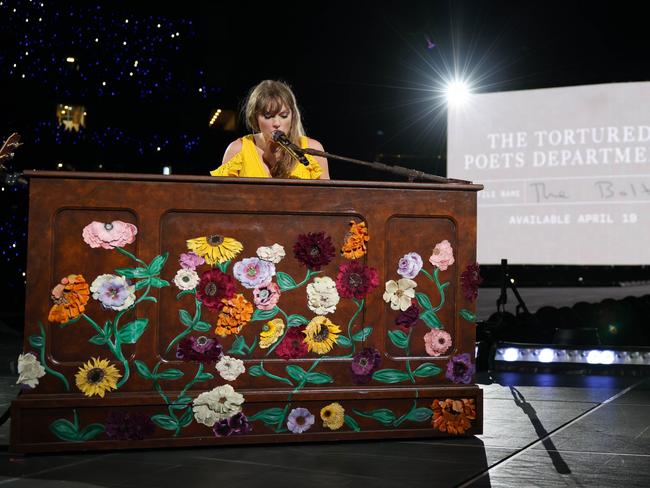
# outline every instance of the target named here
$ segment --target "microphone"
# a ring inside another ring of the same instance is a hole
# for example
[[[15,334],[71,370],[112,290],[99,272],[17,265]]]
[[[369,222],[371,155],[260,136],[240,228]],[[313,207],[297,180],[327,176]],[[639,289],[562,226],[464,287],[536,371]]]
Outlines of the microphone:
[[[303,150],[290,141],[282,130],[275,130],[272,134],[273,141],[283,147],[291,156],[302,164],[308,167],[309,163],[306,157]]]

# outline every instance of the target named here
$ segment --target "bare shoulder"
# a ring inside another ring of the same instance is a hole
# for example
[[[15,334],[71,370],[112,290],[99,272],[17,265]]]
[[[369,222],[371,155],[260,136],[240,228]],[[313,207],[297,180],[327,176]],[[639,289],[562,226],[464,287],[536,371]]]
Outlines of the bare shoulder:
[[[317,140],[311,138],[307,138],[308,140],[308,147],[318,150],[323,150],[323,147],[321,143]]]
[[[239,138],[230,143],[226,149],[222,160],[222,164],[226,163],[231,159],[238,153],[242,150],[242,140]]]

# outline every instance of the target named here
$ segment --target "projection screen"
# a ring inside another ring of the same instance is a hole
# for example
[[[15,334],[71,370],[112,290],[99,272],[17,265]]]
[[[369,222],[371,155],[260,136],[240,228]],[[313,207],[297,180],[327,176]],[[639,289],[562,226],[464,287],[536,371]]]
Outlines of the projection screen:
[[[611,265],[650,265],[650,82],[640,82],[569,87],[472,95],[466,104],[448,108],[448,176],[483,184],[485,189],[478,194],[478,262],[485,264],[498,264],[503,257],[513,264]]]

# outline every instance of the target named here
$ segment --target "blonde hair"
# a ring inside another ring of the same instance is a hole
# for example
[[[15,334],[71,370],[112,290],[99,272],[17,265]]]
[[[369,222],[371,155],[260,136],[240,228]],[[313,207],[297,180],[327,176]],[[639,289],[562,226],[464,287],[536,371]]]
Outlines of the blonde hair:
[[[291,111],[291,126],[289,132],[286,136],[296,145],[300,146],[300,137],[305,135],[300,113],[295,96],[288,84],[282,81],[270,80],[264,80],[251,89],[246,99],[242,112],[247,128],[255,132],[260,132],[258,121],[259,116],[266,113],[274,114],[280,111],[283,105]],[[288,178],[296,162],[290,155],[285,152],[282,157],[271,171],[272,177]]]

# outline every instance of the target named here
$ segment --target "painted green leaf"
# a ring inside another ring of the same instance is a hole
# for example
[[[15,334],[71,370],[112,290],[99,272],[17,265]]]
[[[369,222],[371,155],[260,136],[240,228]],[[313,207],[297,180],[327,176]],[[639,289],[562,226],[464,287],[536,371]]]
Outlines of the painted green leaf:
[[[89,339],[89,342],[96,345],[101,345],[99,346],[106,344],[107,341],[103,334],[98,334],[96,335],[95,335]]]
[[[186,295],[189,295],[194,293],[194,290],[181,290],[176,296],[176,298],[177,300]]]
[[[226,273],[229,265],[230,263],[230,261],[231,260],[220,263],[218,263],[217,266],[221,272]]]
[[[299,382],[303,380],[305,377],[307,373],[300,367],[296,365],[289,365],[285,368],[290,377]]]
[[[228,351],[229,354],[238,355],[245,355],[246,347],[245,340],[243,336],[237,336],[233,342],[232,346]]]
[[[419,305],[426,310],[431,310],[433,307],[427,295],[421,292],[416,292],[416,298],[418,302]]]
[[[178,423],[181,427],[185,427],[192,423],[193,417],[193,410],[190,408],[188,408],[178,421]]]
[[[43,340],[42,336],[38,335],[33,335],[29,337],[29,342],[32,347],[37,348],[39,349],[43,347]]]
[[[193,326],[193,330],[199,332],[205,332],[209,331],[213,328],[210,324],[203,321],[199,321]]]
[[[58,419],[50,424],[49,429],[52,433],[60,439],[68,441],[79,441],[79,433],[77,429],[73,423],[65,419]]]
[[[137,371],[139,375],[146,379],[152,379],[152,375],[145,363],[140,360],[134,360],[134,363]]]
[[[364,327],[363,329],[359,331],[352,335],[352,340],[359,342],[364,341],[372,333],[373,329],[372,327]]]
[[[284,291],[288,289],[295,288],[297,285],[296,281],[292,277],[286,273],[282,272],[277,272],[276,277],[277,282],[281,290]]]
[[[214,379],[214,375],[210,373],[206,372],[202,372],[196,376],[196,381],[205,381],[209,380]]]
[[[156,277],[152,277],[151,279],[150,277],[150,283],[152,287],[157,288],[161,288],[169,286],[171,284],[167,281]]]
[[[192,398],[191,397],[187,395],[182,395],[184,396],[178,397],[173,404],[186,406],[188,404],[192,401]]]
[[[142,298],[140,298],[140,303],[144,302],[145,301],[150,301],[156,303],[157,303],[157,299],[155,297],[151,296],[146,296]]]
[[[138,318],[132,322],[128,323],[118,331],[117,335],[121,343],[133,344],[136,343],[138,339],[142,336],[148,324],[148,318]]]
[[[160,427],[166,430],[177,430],[178,423],[176,419],[172,417],[162,414],[158,414],[151,417],[152,422],[153,422]]]
[[[404,349],[408,347],[408,335],[401,330],[389,330],[388,334],[391,341],[395,346],[401,349]]]
[[[307,324],[310,322],[303,316],[298,314],[293,314],[288,316],[287,325],[289,327],[295,327]]]
[[[60,323],[59,326],[61,328],[65,328],[69,326],[74,324],[80,320],[81,320],[82,316],[83,315],[80,315],[76,317],[71,319],[64,323]],[[40,323],[39,321],[39,325],[43,325]]]
[[[333,378],[325,373],[314,372],[310,372],[312,373],[307,373],[306,378],[306,383],[319,384],[327,384],[333,382]]]
[[[275,407],[260,411],[253,415],[248,417],[248,421],[254,421],[261,420],[265,425],[273,426],[277,424],[282,421],[285,414],[284,410],[280,408]]]
[[[270,310],[264,310],[256,309],[252,316],[251,321],[266,321],[270,320],[276,316],[279,311],[279,309],[277,306]]]
[[[104,425],[97,423],[93,423],[84,428],[79,434],[79,440],[83,441],[87,441],[91,440],[101,433],[105,431]]]
[[[459,313],[462,318],[470,322],[476,322],[477,318],[475,314],[470,311],[466,309],[462,309]]]
[[[172,368],[156,374],[157,378],[167,380],[175,380],[183,377],[183,372],[177,369]]]
[[[428,327],[440,329],[442,324],[433,310],[428,310],[420,314],[420,319],[422,319]]]
[[[349,426],[353,431],[358,432],[362,429],[360,427],[358,424],[355,419],[348,415],[344,415],[344,420],[345,424]]]
[[[154,258],[148,267],[151,276],[158,275],[162,269],[170,253],[167,252],[162,255],[159,255]]]
[[[414,409],[407,414],[407,419],[416,422],[423,422],[428,421],[431,417],[433,413],[431,409],[424,407]]]
[[[193,323],[193,320],[191,315],[187,311],[183,309],[179,309],[179,318],[181,323],[187,327],[192,327]]]
[[[139,267],[135,268],[119,268],[115,269],[116,274],[124,276],[126,278],[147,278],[150,276],[148,271],[146,268]]]
[[[379,409],[367,412],[363,412],[355,409],[353,409],[353,412],[360,416],[373,419],[381,423],[386,426],[392,425],[396,418],[396,416],[391,410],[387,409]]]
[[[419,377],[430,377],[435,376],[441,373],[441,368],[431,363],[423,363],[417,367],[413,373],[414,376]]]
[[[135,284],[135,290],[141,290],[141,289],[151,285],[151,278],[147,278],[137,281]]]
[[[248,371],[249,375],[255,377],[263,376],[263,371],[261,366],[259,365],[254,365],[247,369],[249,370]]]
[[[341,335],[337,338],[337,344],[338,344],[344,347],[352,347],[352,343],[348,337]]]
[[[383,369],[377,371],[373,373],[372,378],[377,381],[385,383],[397,383],[410,380],[410,376],[405,372],[400,370],[392,369]]]

